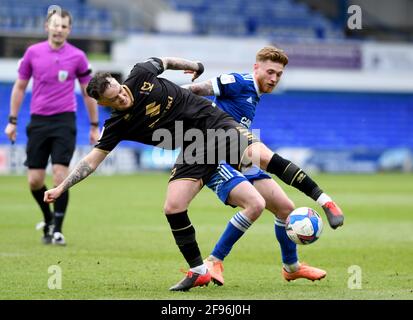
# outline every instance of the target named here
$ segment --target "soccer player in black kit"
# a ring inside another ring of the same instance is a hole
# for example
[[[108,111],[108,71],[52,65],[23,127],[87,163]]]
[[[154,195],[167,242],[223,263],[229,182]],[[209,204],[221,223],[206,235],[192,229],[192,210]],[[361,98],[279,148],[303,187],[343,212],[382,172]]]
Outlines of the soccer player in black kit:
[[[205,68],[201,63],[178,58],[151,58],[145,62],[136,64],[122,86],[109,73],[99,73],[94,76],[87,88],[88,95],[96,99],[100,105],[114,108],[110,118],[106,120],[98,144],[76,166],[67,178],[58,186],[45,192],[44,201],[49,203],[54,201],[65,191],[91,174],[121,140],[129,140],[151,145],[174,149],[181,146],[182,150],[172,171],[168,186],[164,209],[176,243],[190,268],[185,278],[169,289],[173,291],[186,291],[193,287],[206,285],[210,282],[211,277],[203,261],[195,236],[195,230],[191,223],[187,213],[189,204],[216,169],[219,161],[226,161],[237,169],[243,164],[255,163],[268,172],[273,173],[283,178],[300,176],[300,181],[288,181],[309,196],[320,192],[318,186],[295,165],[277,156],[249,132],[219,108],[214,107],[212,102],[202,97],[197,96],[166,79],[157,77],[165,70],[182,70],[194,72],[193,80],[200,76]],[[210,139],[207,132],[212,129],[233,133],[230,137],[235,137],[236,142],[228,141],[227,136]],[[204,139],[193,141],[183,137],[188,130],[197,130],[203,134]],[[170,132],[171,141],[160,143],[159,133]],[[257,192],[252,184],[246,192]],[[178,126],[183,130],[175,130]],[[187,149],[191,148],[191,152],[187,153]],[[214,154],[211,161],[210,153]],[[196,155],[192,157],[194,149]]]

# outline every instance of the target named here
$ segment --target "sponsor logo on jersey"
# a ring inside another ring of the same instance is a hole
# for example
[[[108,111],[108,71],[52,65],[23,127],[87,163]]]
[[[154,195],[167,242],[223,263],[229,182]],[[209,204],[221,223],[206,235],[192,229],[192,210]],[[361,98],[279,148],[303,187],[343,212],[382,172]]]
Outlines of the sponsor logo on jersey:
[[[222,76],[221,74],[220,80],[222,84],[226,84],[235,83],[236,81],[234,75],[224,74]]]
[[[63,82],[67,80],[68,76],[68,71],[64,70],[59,70],[58,75],[58,80],[61,82]]]
[[[160,104],[156,104],[156,102],[153,102],[145,106],[146,110],[146,115],[149,115],[151,117],[158,115],[160,112],[161,105]]]
[[[251,125],[252,121],[246,117],[242,117],[240,121],[240,123],[246,127],[247,128],[249,128]]]
[[[143,94],[148,94],[153,90],[154,86],[154,84],[148,82],[144,82],[143,86],[140,89],[140,93]]]

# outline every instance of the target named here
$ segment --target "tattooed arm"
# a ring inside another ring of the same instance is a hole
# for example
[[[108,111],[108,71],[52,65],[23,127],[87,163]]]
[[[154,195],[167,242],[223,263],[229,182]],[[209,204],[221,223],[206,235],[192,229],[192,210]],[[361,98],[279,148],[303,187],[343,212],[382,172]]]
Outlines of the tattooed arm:
[[[101,150],[94,148],[89,154],[80,161],[66,179],[58,186],[45,192],[44,197],[44,202],[51,203],[55,201],[60,195],[71,187],[84,179],[94,172],[99,165],[105,158],[107,155],[107,153],[101,151]]]
[[[213,86],[211,80],[208,80],[203,82],[190,84],[184,85],[182,87],[187,89],[193,92],[194,94],[202,96],[211,96],[215,95],[214,93]]]
[[[160,59],[163,61],[163,66],[166,71],[167,69],[174,70],[184,70],[186,74],[187,73],[189,74],[193,74],[193,76],[192,81],[193,81],[201,75],[204,71],[204,67],[202,63],[201,62],[186,60],[186,59],[171,57],[164,57]]]

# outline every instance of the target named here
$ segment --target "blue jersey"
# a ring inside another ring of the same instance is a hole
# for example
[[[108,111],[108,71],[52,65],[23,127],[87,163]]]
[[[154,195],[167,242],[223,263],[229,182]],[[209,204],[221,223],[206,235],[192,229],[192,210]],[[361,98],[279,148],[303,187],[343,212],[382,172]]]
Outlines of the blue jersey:
[[[255,115],[256,106],[259,102],[261,94],[260,94],[256,83],[252,74],[244,74],[232,73],[230,74],[224,74],[216,78],[211,79],[215,97],[214,102],[223,110],[234,118],[238,122],[248,128],[250,127]]]

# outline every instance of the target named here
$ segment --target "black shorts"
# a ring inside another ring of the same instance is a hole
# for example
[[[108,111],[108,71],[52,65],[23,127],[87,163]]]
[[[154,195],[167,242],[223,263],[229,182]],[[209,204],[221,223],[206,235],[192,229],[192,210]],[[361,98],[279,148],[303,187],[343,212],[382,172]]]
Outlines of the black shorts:
[[[44,169],[47,167],[49,156],[51,156],[52,164],[60,164],[65,166],[69,166],[71,160],[75,149],[76,139],[76,118],[75,113],[71,112],[64,113],[48,116],[32,115],[31,120],[26,129],[28,140],[26,149],[27,157],[25,164],[29,169]]]
[[[184,179],[185,180],[197,180],[201,179],[203,184],[207,183],[217,168],[220,162],[225,161],[237,170],[240,170],[242,157],[246,148],[250,145],[260,141],[253,134],[231,118],[224,118],[216,123],[212,129],[217,129],[223,131],[229,135],[222,135],[217,138],[206,137],[202,144],[187,143],[179,155],[172,171],[169,181]],[[197,148],[200,152],[192,152]],[[186,157],[192,154],[192,157]]]

